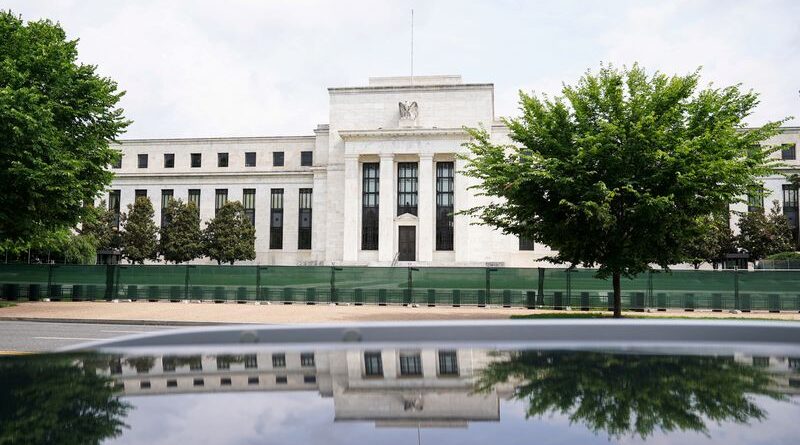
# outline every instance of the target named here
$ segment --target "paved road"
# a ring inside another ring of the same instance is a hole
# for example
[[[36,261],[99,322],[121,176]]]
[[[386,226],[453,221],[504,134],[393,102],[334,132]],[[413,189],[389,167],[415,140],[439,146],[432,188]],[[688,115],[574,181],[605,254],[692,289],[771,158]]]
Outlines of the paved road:
[[[134,334],[176,328],[173,326],[106,324],[62,323],[40,322],[10,321],[0,321],[0,353],[51,351],[68,346],[98,340]]]

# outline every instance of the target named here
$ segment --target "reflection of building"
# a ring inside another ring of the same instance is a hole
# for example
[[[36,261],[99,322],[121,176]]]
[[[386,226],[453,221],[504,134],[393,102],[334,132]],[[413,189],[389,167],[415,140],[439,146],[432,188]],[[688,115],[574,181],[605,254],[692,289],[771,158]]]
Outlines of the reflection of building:
[[[102,372],[113,376],[126,396],[198,392],[316,390],[324,397],[333,397],[336,421],[375,421],[377,426],[465,426],[470,421],[499,421],[499,398],[510,389],[501,386],[483,394],[475,391],[476,378],[492,359],[489,351],[468,349],[442,350],[424,348],[415,350],[395,349],[355,351],[275,352],[239,355],[123,357],[116,359]]]
[[[760,356],[740,355],[735,355],[734,360],[741,363],[764,369],[771,374],[774,384],[773,389],[783,394],[800,395],[800,357]]]

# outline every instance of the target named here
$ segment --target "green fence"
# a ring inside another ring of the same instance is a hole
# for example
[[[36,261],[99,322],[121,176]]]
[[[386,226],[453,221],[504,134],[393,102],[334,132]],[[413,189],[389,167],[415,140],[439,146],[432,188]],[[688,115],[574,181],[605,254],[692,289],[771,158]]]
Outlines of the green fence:
[[[611,281],[594,278],[595,271],[586,269],[514,268],[444,268],[287,266],[125,265],[108,266],[0,264],[0,297],[7,299],[96,300],[126,299],[159,301],[170,300],[256,301],[282,303],[414,304],[434,306],[486,305],[535,308],[608,309],[612,306]],[[625,309],[743,310],[800,311],[800,270],[713,271],[676,270],[669,272],[653,271],[622,281],[622,304]]]

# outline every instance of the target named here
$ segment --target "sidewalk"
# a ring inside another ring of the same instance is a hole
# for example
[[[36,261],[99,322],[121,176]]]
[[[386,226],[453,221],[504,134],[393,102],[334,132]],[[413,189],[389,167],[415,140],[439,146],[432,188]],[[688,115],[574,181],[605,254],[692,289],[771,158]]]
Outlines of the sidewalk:
[[[523,308],[479,307],[451,307],[447,306],[433,307],[376,306],[372,305],[354,306],[321,304],[317,305],[249,304],[179,303],[157,302],[24,302],[12,307],[0,308],[0,320],[84,321],[94,322],[159,323],[192,324],[215,323],[307,323],[382,321],[431,320],[509,319],[512,315],[543,314],[550,313],[559,314],[579,313],[575,311],[529,310]],[[647,313],[632,312],[628,315],[660,317],[771,319],[780,320],[800,320],[800,313],[773,313],[761,312],[734,314],[727,312],[698,311],[694,312],[671,311]]]

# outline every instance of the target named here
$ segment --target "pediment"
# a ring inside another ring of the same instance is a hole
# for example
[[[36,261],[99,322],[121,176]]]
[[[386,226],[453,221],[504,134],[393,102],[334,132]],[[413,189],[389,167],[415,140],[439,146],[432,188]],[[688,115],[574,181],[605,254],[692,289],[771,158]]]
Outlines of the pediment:
[[[398,222],[402,222],[415,223],[418,221],[418,217],[415,215],[409,213],[405,213],[398,216],[394,219]]]

